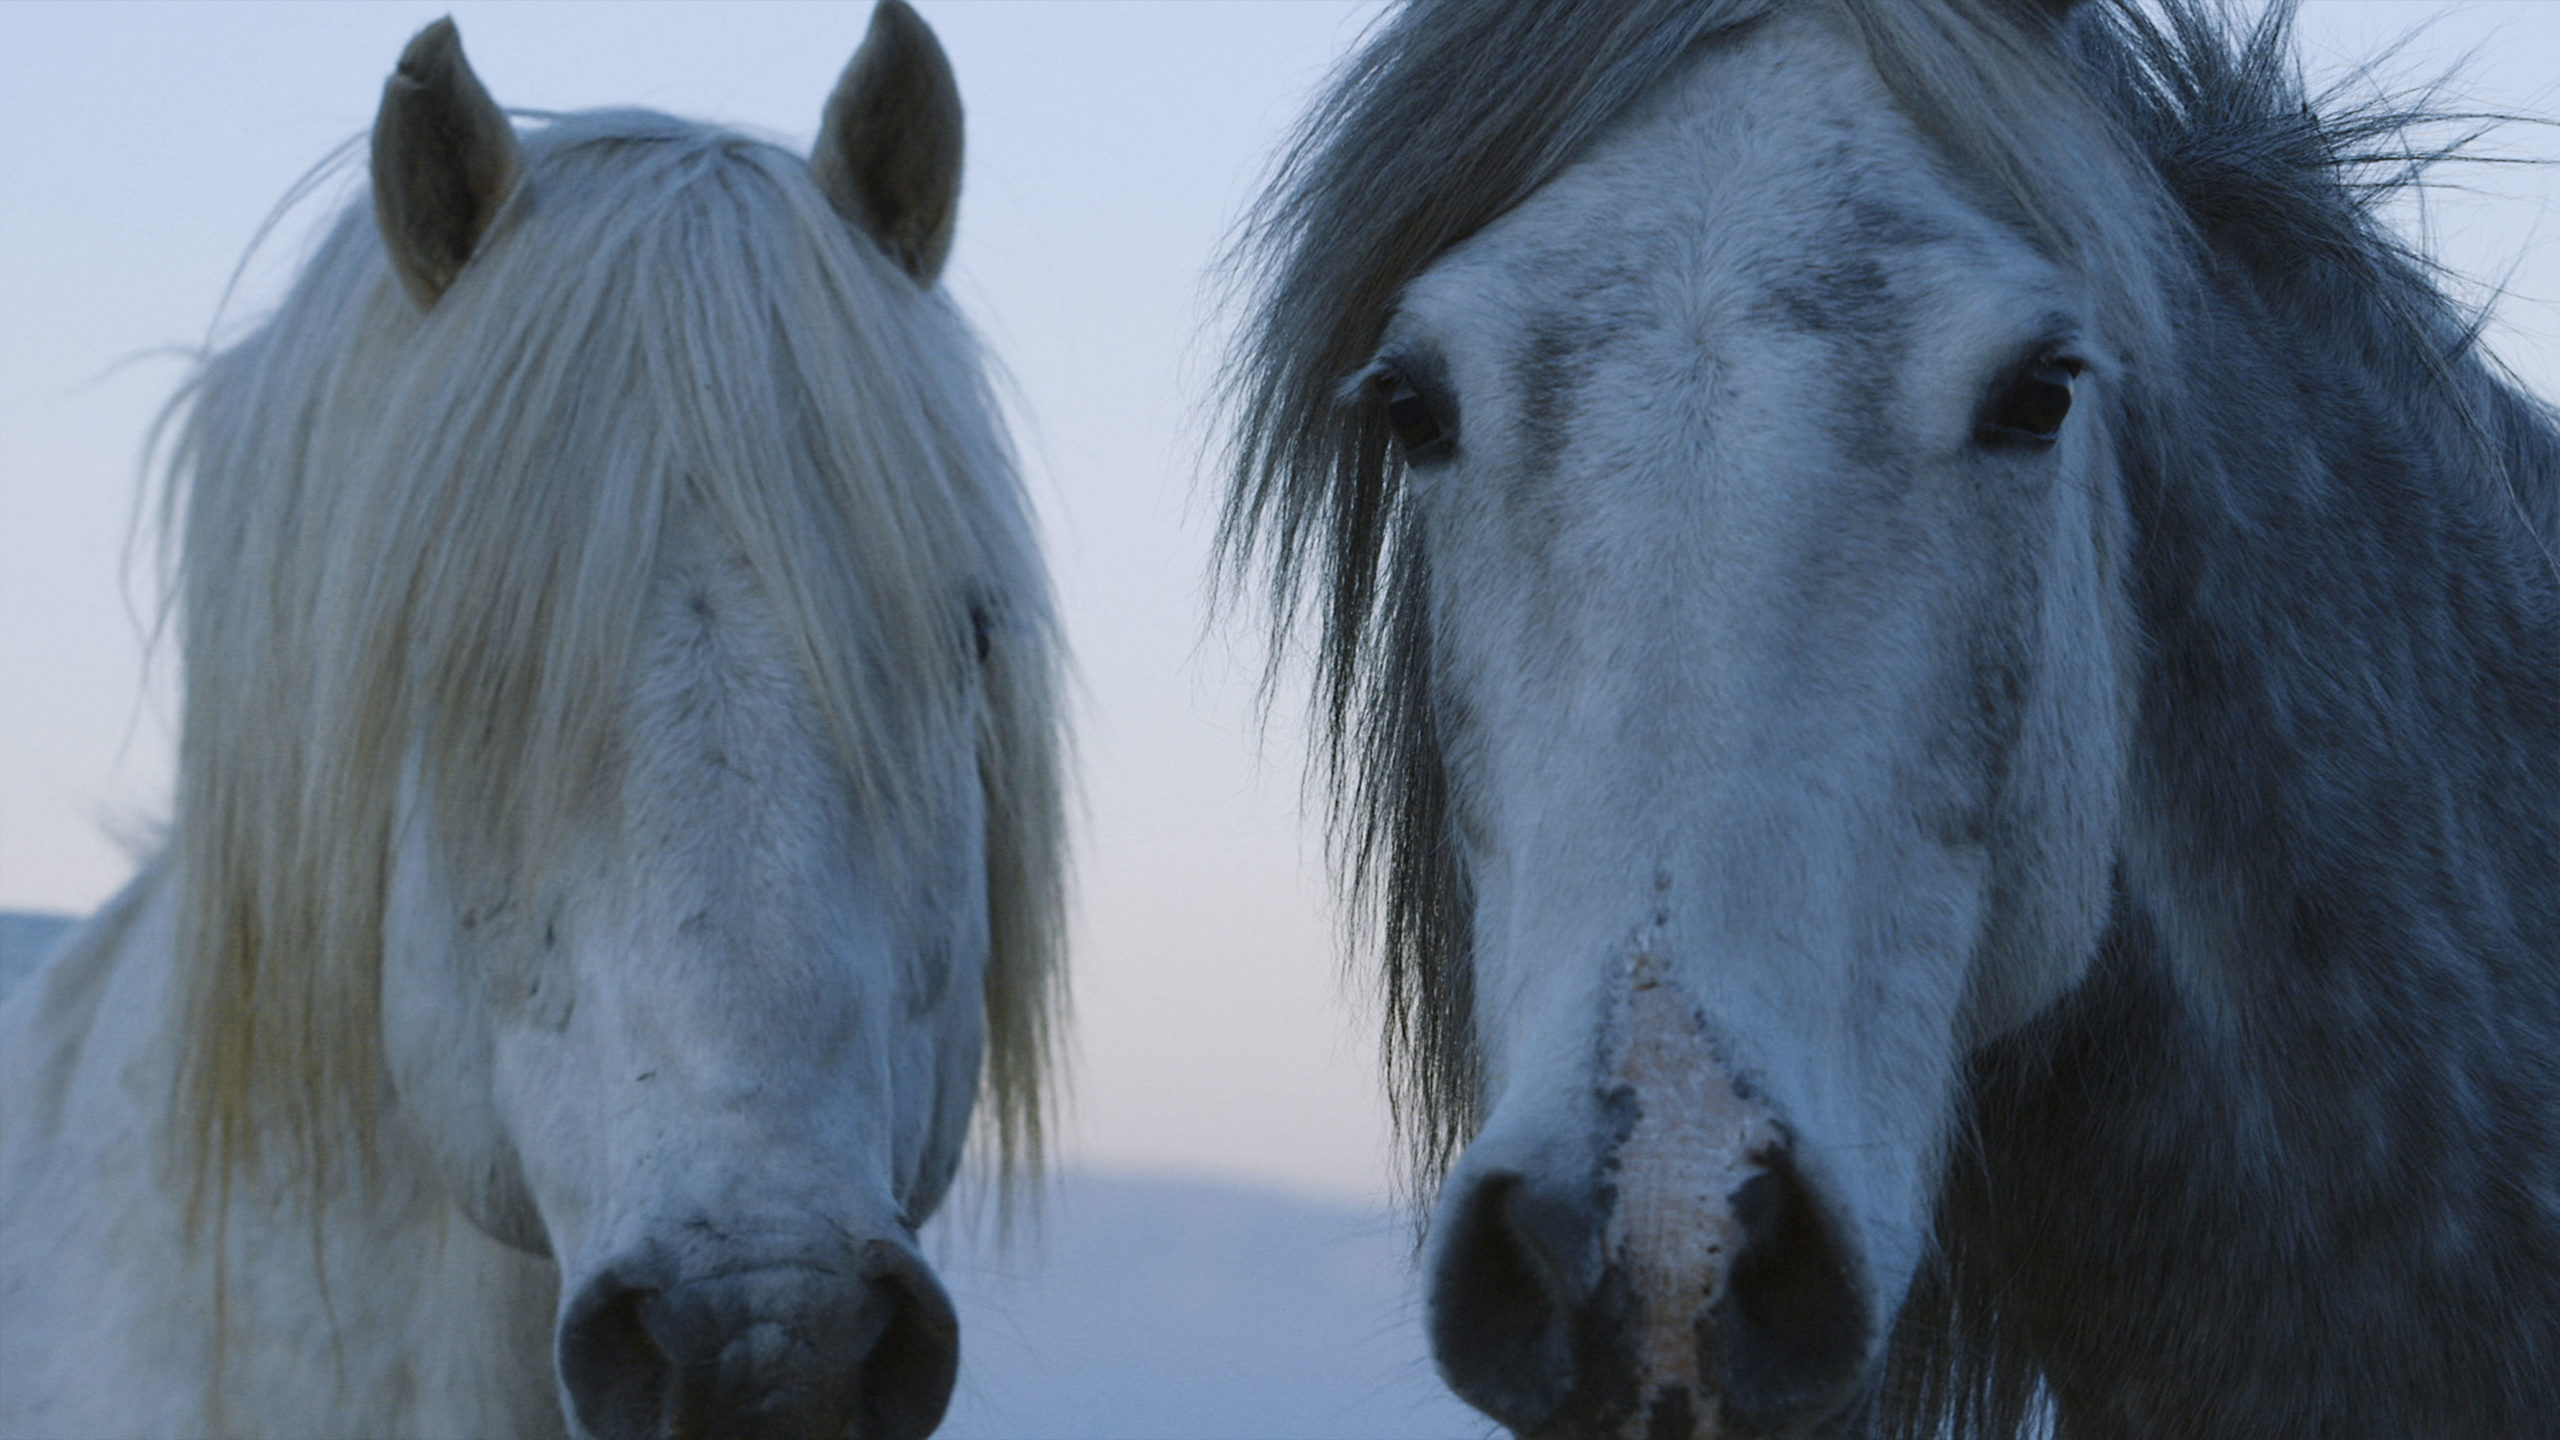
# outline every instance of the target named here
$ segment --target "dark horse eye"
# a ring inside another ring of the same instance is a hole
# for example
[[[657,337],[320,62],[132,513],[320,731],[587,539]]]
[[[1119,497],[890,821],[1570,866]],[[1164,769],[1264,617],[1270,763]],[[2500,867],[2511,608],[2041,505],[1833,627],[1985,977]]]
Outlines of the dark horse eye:
[[[1993,397],[1977,429],[1977,440],[1987,444],[2028,442],[2041,443],[2055,440],[2071,407],[2073,382],[2084,366],[2074,358],[2047,356],[2007,382]]]
[[[1455,439],[1444,426],[1437,407],[1402,376],[1391,373],[1385,380],[1386,415],[1407,463],[1424,463],[1444,457],[1453,447]]]

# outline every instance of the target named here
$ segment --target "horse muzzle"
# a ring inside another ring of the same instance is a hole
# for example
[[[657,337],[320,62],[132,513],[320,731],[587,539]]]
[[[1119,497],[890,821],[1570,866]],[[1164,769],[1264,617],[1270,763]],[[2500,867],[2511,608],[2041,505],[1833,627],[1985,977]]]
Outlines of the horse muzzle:
[[[948,1403],[957,1369],[958,1325],[951,1303],[923,1261],[904,1240],[829,1235],[814,1244],[645,1245],[606,1266],[580,1286],[564,1311],[557,1335],[557,1369],[578,1429],[592,1440],[922,1440],[937,1426]]]
[[[1849,1231],[1797,1166],[1788,1133],[1764,1101],[1731,1079],[1686,1001],[1640,960],[1619,1003],[1589,1129],[1600,1142],[1525,1133],[1498,1115],[1454,1171],[1435,1215],[1428,1271],[1430,1336],[1441,1373],[1460,1397],[1523,1436],[1687,1440],[1819,1435],[1854,1410],[1868,1386],[1878,1325]]]

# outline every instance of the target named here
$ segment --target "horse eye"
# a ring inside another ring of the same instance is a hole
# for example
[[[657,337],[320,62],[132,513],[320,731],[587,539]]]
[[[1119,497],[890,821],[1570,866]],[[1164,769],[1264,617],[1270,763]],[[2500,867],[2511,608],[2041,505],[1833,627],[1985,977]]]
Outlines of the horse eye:
[[[2026,442],[2043,443],[2055,440],[2071,407],[2073,382],[2084,366],[2076,359],[2048,356],[2012,380],[1993,399],[1977,431],[1977,440],[1989,444]]]
[[[1386,415],[1408,464],[1424,463],[1442,458],[1453,448],[1454,440],[1444,426],[1436,407],[1400,375],[1393,377],[1386,390]]]

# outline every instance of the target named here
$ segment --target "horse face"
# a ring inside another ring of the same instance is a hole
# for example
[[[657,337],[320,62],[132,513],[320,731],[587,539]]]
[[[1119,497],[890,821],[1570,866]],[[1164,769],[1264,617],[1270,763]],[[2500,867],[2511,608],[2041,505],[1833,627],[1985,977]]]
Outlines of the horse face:
[[[1858,1405],[1919,1259],[1966,1052],[2072,986],[2103,925],[2121,753],[2115,490],[2095,416],[2110,360],[2067,273],[1978,208],[1897,110],[1852,42],[1795,13],[1703,56],[1569,171],[1436,263],[1405,292],[1367,383],[1397,437],[1428,566],[1433,698],[1473,907],[1475,1020],[1486,1071],[1485,1124],[1446,1181],[1429,1254],[1433,1339],[1444,1374],[1468,1400],[1525,1434],[1808,1434]]]
[[[568,1414],[594,1437],[693,1434],[923,1436],[940,1417],[957,1361],[953,1311],[915,1248],[913,1226],[937,1204],[959,1160],[982,1052],[980,984],[987,948],[981,795],[969,726],[913,749],[943,802],[895,874],[855,805],[778,619],[717,521],[692,507],[675,516],[642,624],[619,793],[544,887],[527,894],[438,835],[415,774],[401,828],[385,979],[385,1039],[401,1114],[468,1215],[496,1236],[556,1257],[564,1280],[557,1355]]]
[[[987,837],[974,696],[956,693],[965,662],[872,666],[916,702],[860,737],[899,771],[898,794],[868,815],[807,661],[812,620],[791,626],[750,562],[744,508],[707,481],[666,491],[623,693],[591,704],[623,707],[598,779],[567,821],[513,795],[436,814],[435,748],[422,743],[409,763],[395,833],[382,981],[384,1044],[401,1130],[476,1224],[560,1264],[557,1372],[572,1428],[597,1440],[701,1434],[915,1440],[938,1424],[956,1372],[957,1321],[913,1241],[957,1169],[986,1043],[981,989],[990,961]],[[429,323],[469,324],[473,299],[452,294],[522,174],[511,125],[470,72],[449,21],[416,37],[389,83],[373,140],[375,219],[393,272]],[[948,252],[960,157],[960,108],[949,68],[930,31],[901,0],[884,0],[827,110],[810,172],[821,195],[920,286],[931,286]],[[596,684],[576,663],[545,656],[545,686]]]

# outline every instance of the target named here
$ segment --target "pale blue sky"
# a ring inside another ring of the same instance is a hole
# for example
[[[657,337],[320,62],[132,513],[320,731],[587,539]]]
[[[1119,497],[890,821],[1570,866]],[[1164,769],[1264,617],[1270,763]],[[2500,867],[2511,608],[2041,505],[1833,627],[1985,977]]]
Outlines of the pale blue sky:
[[[1013,378],[1019,438],[1047,529],[1086,692],[1080,725],[1088,822],[1080,863],[1076,1086],[1067,1158],[1093,1164],[1205,1170],[1356,1197],[1384,1187],[1387,1155],[1364,1013],[1341,986],[1312,827],[1300,821],[1294,710],[1256,730],[1253,648],[1204,631],[1201,602],[1212,486],[1198,478],[1218,339],[1202,277],[1274,142],[1374,7],[1333,1],[925,3],[954,61],[969,113],[969,166],[951,285]],[[140,702],[140,640],[116,584],[142,432],[182,366],[144,353],[204,337],[233,266],[276,201],[318,158],[368,125],[383,76],[409,34],[448,9],[500,103],[541,109],[634,103],[804,138],[868,14],[861,3],[18,3],[0,5],[0,906],[82,910],[104,898],[128,870],[107,832],[143,826],[164,804],[171,741],[165,702]],[[2302,25],[2317,66],[2367,54],[2435,17],[2388,69],[2404,79],[2434,76],[2471,51],[2460,93],[2484,106],[2560,115],[2560,5],[2313,0]],[[2458,273],[2508,284],[2495,343],[2546,396],[2560,389],[2560,171],[2478,166],[2429,204],[2444,254]],[[321,206],[289,218],[231,306],[235,327],[274,294]],[[2560,133],[2519,126],[2498,151],[2560,161]]]

